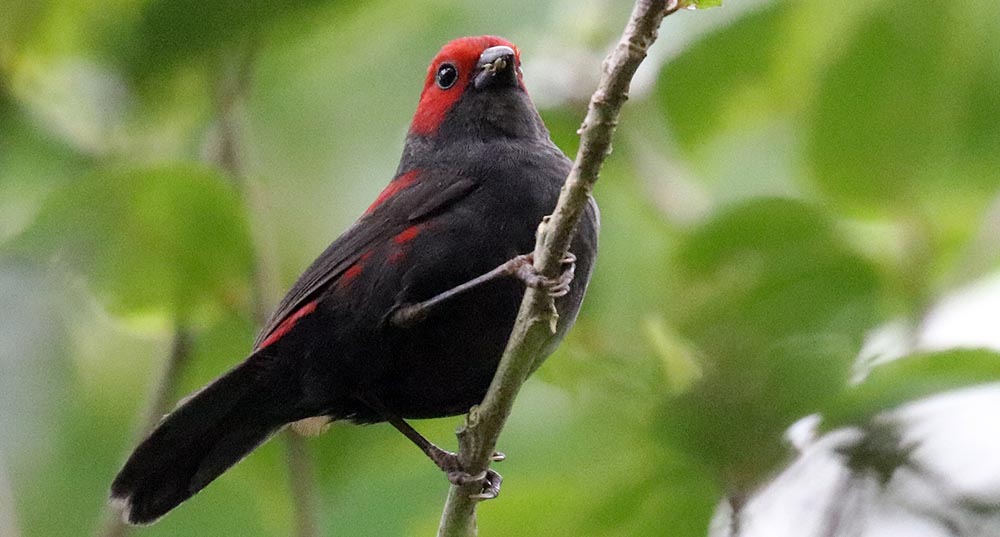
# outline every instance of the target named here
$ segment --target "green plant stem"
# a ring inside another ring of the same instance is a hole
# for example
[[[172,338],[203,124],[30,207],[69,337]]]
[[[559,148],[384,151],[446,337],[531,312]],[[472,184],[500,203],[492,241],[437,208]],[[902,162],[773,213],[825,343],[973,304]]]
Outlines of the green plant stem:
[[[9,537],[20,537],[21,533],[18,527],[17,519],[14,510],[14,497],[12,491],[13,487],[8,476],[6,469],[6,464],[0,451],[0,534]]]
[[[256,44],[248,42],[238,46],[235,54],[226,54],[223,58],[216,86],[215,100],[218,128],[218,137],[215,149],[215,160],[220,167],[225,170],[239,190],[250,215],[258,215],[262,213],[257,202],[258,198],[246,174],[240,154],[240,137],[239,108],[250,88],[257,49]],[[296,537],[318,537],[317,506],[312,459],[305,439],[289,429],[280,434],[285,448],[289,483],[294,511],[295,533]],[[255,233],[254,258],[252,269],[252,296],[254,316],[259,326],[266,322],[277,296],[270,270],[274,265],[265,255],[266,250],[261,244],[259,230]]]
[[[154,386],[147,409],[135,435],[137,439],[145,438],[149,433],[172,408],[177,388],[184,368],[189,360],[191,352],[191,336],[186,328],[178,324],[173,335],[171,350],[159,379]],[[97,534],[103,537],[123,537],[131,533],[131,527],[122,520],[120,513],[108,506],[105,510],[103,518],[104,522]]]
[[[604,160],[611,151],[611,142],[621,107],[627,99],[630,82],[650,45],[654,43],[661,20],[681,7],[676,1],[658,0],[637,0],[620,42],[604,61],[602,77],[591,99],[587,115],[579,131],[581,143],[574,165],[563,188],[554,212],[540,224],[534,253],[535,269],[549,277],[557,277],[561,268],[560,261],[566,254]],[[474,474],[487,469],[499,435],[509,415],[519,389],[542,356],[543,350],[552,337],[557,316],[552,299],[545,292],[527,288],[511,335],[495,376],[482,403],[471,410],[458,433],[461,461],[467,471]],[[471,484],[464,486],[452,486],[444,507],[438,532],[438,537],[471,537],[477,534],[476,501],[470,497],[478,486]]]

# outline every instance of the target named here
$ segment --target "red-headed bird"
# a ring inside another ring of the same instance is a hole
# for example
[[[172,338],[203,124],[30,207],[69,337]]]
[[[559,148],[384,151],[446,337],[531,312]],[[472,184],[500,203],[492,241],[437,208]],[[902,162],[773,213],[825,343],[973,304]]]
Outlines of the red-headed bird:
[[[457,39],[444,46],[431,63],[395,177],[362,216],[319,256],[294,285],[258,336],[249,358],[182,402],[133,452],[111,486],[111,500],[121,505],[128,523],[150,523],[185,501],[286,425],[346,420],[362,424],[389,422],[413,441],[456,483],[476,481],[483,485],[482,497],[496,496],[499,486],[498,474],[471,476],[464,472],[455,454],[438,449],[402,420],[463,414],[484,398],[510,334],[526,284],[546,288],[555,298],[560,322],[548,348],[550,352],[574,322],[586,289],[597,250],[598,210],[592,199],[577,232],[562,277],[553,281],[535,274],[525,253],[533,250],[537,224],[553,210],[571,163],[551,139],[524,86],[517,47],[500,37],[484,36]]]

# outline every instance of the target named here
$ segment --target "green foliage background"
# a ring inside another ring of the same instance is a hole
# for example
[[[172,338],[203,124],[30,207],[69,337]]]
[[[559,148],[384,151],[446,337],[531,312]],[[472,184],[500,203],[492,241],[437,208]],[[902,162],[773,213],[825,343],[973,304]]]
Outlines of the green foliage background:
[[[502,439],[504,494],[479,510],[482,535],[703,536],[723,492],[751,492],[790,459],[781,435],[797,418],[821,412],[828,426],[865,423],[880,412],[924,395],[999,379],[1000,357],[989,350],[928,353],[904,344],[903,357],[856,385],[848,382],[866,334],[889,321],[902,321],[914,338],[930,308],[952,290],[997,273],[1000,249],[1000,6],[991,0],[842,2],[776,0],[743,3],[671,16],[638,78],[597,192],[603,218],[601,254],[587,302],[572,335],[525,388]],[[622,1],[378,1],[1,0],[0,31],[0,482],[9,481],[17,526],[25,537],[78,536],[98,527],[108,485],[134,440],[138,421],[177,328],[194,331],[194,351],[176,398],[210,380],[244,356],[254,337],[252,282],[262,273],[282,289],[365,208],[392,175],[429,59],[447,39],[491,32],[518,42],[525,60],[526,79],[557,142],[569,155],[604,53],[620,31],[632,5]],[[323,535],[428,535],[433,533],[448,484],[437,470],[391,427],[337,427],[309,444],[317,462]],[[282,444],[271,442],[143,535],[287,535],[293,522]],[[217,164],[227,76],[247,54],[253,73],[236,109],[241,180]],[[457,418],[418,423],[425,435],[451,446]]]

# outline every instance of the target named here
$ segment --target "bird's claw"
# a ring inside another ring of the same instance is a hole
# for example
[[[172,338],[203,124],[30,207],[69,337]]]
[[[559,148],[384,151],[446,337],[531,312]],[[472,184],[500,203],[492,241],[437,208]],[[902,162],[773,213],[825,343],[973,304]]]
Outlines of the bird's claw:
[[[568,294],[574,277],[576,256],[568,251],[566,255],[561,261],[564,271],[556,278],[548,278],[539,273],[535,268],[533,262],[533,253],[526,254],[518,256],[512,260],[512,274],[524,281],[527,286],[546,290],[551,297],[558,298]]]
[[[473,475],[463,469],[457,454],[442,450],[432,454],[432,459],[446,474],[449,482],[457,486],[462,486],[475,484],[480,486],[479,492],[472,494],[470,498],[480,500],[488,500],[498,497],[503,476],[490,468]],[[490,460],[498,462],[505,459],[505,455],[501,452],[494,452]]]
[[[457,486],[463,486],[473,484],[480,486],[480,492],[470,495],[470,499],[483,500],[488,500],[496,498],[499,494],[502,481],[502,476],[492,469],[488,469],[477,474],[473,475],[460,470],[452,471],[447,473],[449,482]]]
[[[470,498],[482,501],[494,499],[499,495],[501,484],[503,479],[501,475],[492,469],[487,469],[486,474],[482,481],[482,488],[481,492],[469,496]]]
[[[487,476],[487,472],[483,471],[477,474],[473,475],[461,470],[455,470],[453,471],[447,472],[447,477],[449,482],[457,486],[462,486],[483,481]]]

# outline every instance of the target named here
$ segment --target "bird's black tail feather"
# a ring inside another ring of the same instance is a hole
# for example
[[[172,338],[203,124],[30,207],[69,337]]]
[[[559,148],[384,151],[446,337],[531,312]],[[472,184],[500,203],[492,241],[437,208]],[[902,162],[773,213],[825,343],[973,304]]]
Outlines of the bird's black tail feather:
[[[300,390],[288,375],[271,366],[269,357],[256,354],[198,392],[165,418],[131,455],[111,486],[111,501],[121,506],[126,521],[133,524],[151,523],[196,493],[248,454],[286,424],[302,417],[295,409]]]

